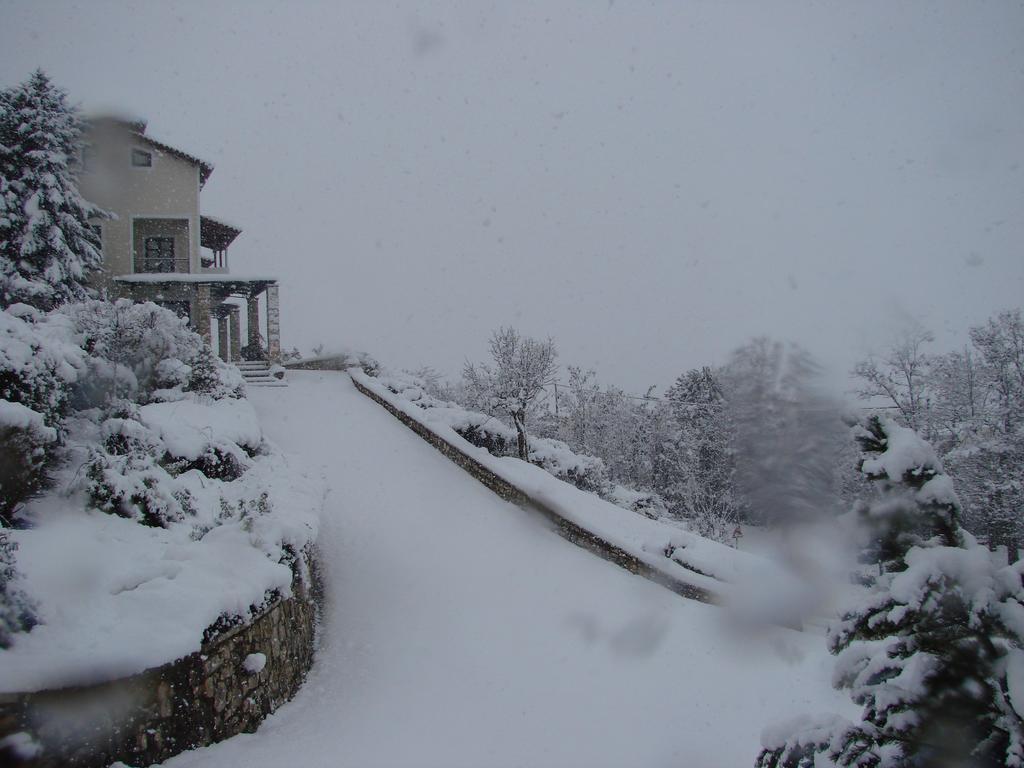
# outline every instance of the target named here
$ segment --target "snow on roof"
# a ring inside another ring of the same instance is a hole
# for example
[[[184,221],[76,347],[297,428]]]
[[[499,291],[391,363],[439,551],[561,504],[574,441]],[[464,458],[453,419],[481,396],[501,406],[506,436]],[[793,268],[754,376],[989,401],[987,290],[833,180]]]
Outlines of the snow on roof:
[[[213,164],[160,140],[153,136],[146,133],[147,127],[147,121],[143,118],[116,111],[106,111],[86,118],[87,122],[95,124],[104,123],[112,123],[126,127],[134,137],[155,147],[199,166],[200,170],[200,182],[202,186],[212,173],[214,169]]]
[[[201,246],[217,250],[225,249],[241,234],[242,228],[237,226],[207,215],[201,215],[200,219],[201,241]]]
[[[200,184],[203,185],[212,173],[214,169],[214,165],[195,156],[157,139],[152,136],[140,131],[134,130],[132,132],[135,137],[150,144],[155,147],[199,166],[200,170]]]
[[[200,219],[204,219],[216,225],[236,230],[240,232],[242,231],[242,227],[236,224],[229,222],[222,218],[211,216],[207,214],[202,214]]]
[[[213,274],[193,273],[139,273],[115,276],[114,280],[118,282],[135,283],[211,283],[219,282],[226,283],[260,282],[271,283],[276,283],[278,278],[271,276],[260,276]]]
[[[118,109],[103,109],[103,110],[90,114],[85,117],[85,122],[93,124],[108,122],[126,126],[136,132],[145,133],[148,122],[146,118]]]

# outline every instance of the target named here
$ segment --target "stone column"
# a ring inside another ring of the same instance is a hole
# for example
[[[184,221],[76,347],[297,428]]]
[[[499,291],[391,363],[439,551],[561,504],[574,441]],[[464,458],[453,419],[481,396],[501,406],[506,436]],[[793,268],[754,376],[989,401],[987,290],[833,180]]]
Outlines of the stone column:
[[[211,292],[209,284],[200,283],[196,285],[196,290],[191,309],[191,321],[193,328],[203,339],[210,346],[212,341],[211,326]]]
[[[278,285],[274,283],[267,286],[266,292],[267,302],[267,344],[268,358],[272,360],[279,360],[281,356]]]
[[[230,361],[235,362],[240,360],[241,337],[240,326],[240,308],[236,305],[229,305],[229,311],[230,333],[229,348],[230,352],[229,357]]]
[[[221,359],[225,361],[229,361],[229,342],[227,318],[227,313],[222,310],[217,314],[218,336],[218,353]]]
[[[260,342],[259,325],[259,307],[257,295],[250,295],[247,300],[247,321],[248,345],[253,346],[258,346]]]

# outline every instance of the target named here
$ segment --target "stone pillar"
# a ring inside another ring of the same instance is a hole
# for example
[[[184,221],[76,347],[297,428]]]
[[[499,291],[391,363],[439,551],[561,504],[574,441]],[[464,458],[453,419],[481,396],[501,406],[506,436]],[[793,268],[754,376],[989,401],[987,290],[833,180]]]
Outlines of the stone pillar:
[[[227,318],[226,312],[222,311],[217,315],[218,335],[218,353],[221,359],[225,361],[229,361],[229,342]]]
[[[247,321],[248,345],[257,347],[260,343],[259,324],[259,307],[257,295],[250,295],[247,300]]]
[[[209,284],[200,283],[196,285],[196,290],[191,309],[191,321],[193,328],[203,339],[210,346],[212,341],[211,328],[211,292]]]
[[[229,359],[233,362],[240,360],[241,337],[240,326],[240,308],[236,305],[230,305],[229,310],[230,333],[229,348]]]
[[[278,287],[275,283],[267,286],[266,292],[267,334],[267,346],[268,358],[275,361],[281,358],[279,307],[279,298]]]

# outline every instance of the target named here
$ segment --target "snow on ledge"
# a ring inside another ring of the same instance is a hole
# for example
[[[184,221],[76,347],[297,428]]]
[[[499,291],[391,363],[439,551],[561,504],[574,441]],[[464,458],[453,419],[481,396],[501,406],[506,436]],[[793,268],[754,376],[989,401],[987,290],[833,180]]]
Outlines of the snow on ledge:
[[[736,582],[779,578],[778,568],[768,560],[729,547],[660,521],[651,519],[622,508],[558,479],[541,468],[513,457],[495,457],[485,449],[472,445],[451,428],[448,420],[434,418],[430,411],[396,395],[379,382],[358,369],[349,369],[352,379],[458,451],[476,461],[538,503],[547,507],[563,518],[624,551],[670,580],[684,583],[718,596],[727,596]]]
[[[195,273],[140,273],[115,276],[114,281],[125,283],[140,283],[144,284],[159,283],[208,283],[224,282],[228,283],[237,282],[267,282],[276,283],[278,278],[271,276],[261,276]]]

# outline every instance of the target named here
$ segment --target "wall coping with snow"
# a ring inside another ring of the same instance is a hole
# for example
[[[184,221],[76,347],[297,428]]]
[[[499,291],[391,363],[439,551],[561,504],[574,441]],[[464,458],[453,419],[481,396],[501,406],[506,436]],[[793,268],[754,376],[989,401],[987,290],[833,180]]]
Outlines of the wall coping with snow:
[[[375,391],[373,380],[360,371],[350,369],[349,374],[357,391],[379,404],[414,432],[481,483],[507,501],[539,513],[554,525],[555,531],[565,539],[633,573],[662,585],[684,597],[710,603],[719,603],[719,595],[728,586],[699,572],[687,571],[673,574],[671,566],[676,565],[661,553],[654,553],[612,541],[612,537],[603,535],[571,518],[564,505],[540,497],[539,493],[530,493],[500,468],[482,463],[495,464],[489,454],[478,459],[468,452],[475,449],[467,443],[468,449],[456,444],[463,439],[453,433],[453,440],[443,436],[412,414],[386,392]],[[529,468],[544,473],[538,468],[525,464]],[[551,478],[555,482],[565,486],[561,481]],[[627,515],[636,514],[622,510]]]
[[[163,761],[183,751],[208,745],[243,732],[253,732],[266,716],[296,695],[313,661],[320,590],[315,551],[310,553],[310,586],[296,575],[290,597],[275,600],[248,622],[220,632],[202,645],[201,650],[169,663],[129,677],[93,685],[27,693],[0,694],[0,763],[29,768],[55,768],[59,766],[100,767],[119,761],[132,765],[147,765]]]

